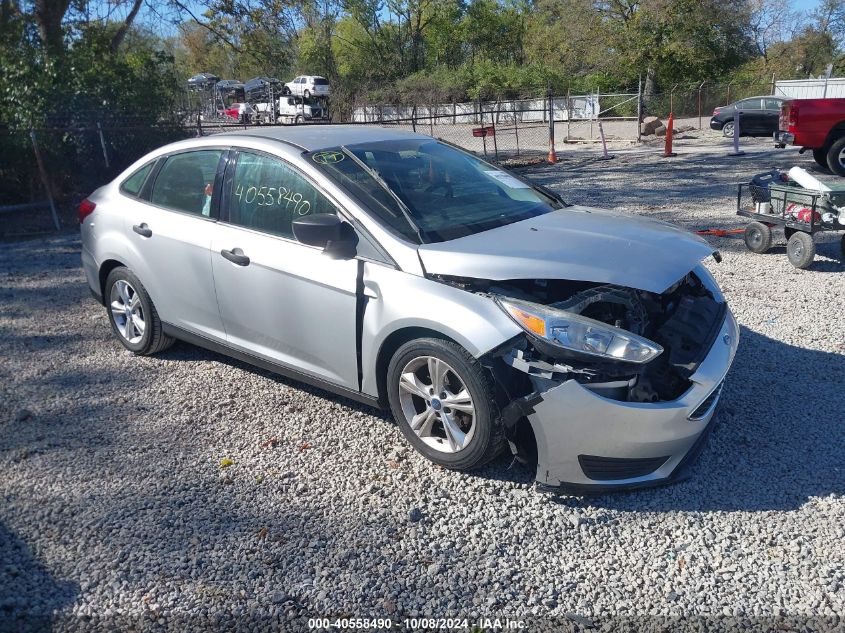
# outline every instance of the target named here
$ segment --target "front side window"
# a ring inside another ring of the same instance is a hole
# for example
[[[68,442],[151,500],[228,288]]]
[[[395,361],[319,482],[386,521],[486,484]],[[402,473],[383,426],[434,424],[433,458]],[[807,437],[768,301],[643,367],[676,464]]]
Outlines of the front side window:
[[[209,217],[213,185],[218,166],[223,150],[215,149],[213,150],[200,150],[182,153],[168,157],[155,181],[150,200],[153,204],[170,209],[199,216]]]
[[[123,182],[120,186],[121,192],[131,196],[136,197],[139,195],[144,183],[152,168],[155,162],[153,160],[137,170],[125,180]]]
[[[541,215],[563,206],[559,201],[537,190],[513,175],[454,148],[430,139],[406,139],[394,141],[379,141],[313,152],[309,158],[343,187],[362,202],[375,218],[395,231],[416,242],[439,242],[477,233]]]
[[[754,99],[748,99],[741,101],[737,104],[737,107],[742,110],[761,110],[761,101],[758,97]]]
[[[251,152],[240,152],[234,169],[229,200],[229,223],[288,238],[293,238],[292,223],[295,218],[322,213],[338,213],[333,204],[299,173],[279,159]]]

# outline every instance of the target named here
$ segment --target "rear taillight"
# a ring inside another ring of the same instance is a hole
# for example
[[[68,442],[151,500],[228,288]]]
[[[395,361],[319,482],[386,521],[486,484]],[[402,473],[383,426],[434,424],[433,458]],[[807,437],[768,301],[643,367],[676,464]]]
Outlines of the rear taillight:
[[[795,132],[794,128],[797,126],[798,114],[798,108],[797,104],[784,104],[781,109],[779,120],[779,129],[784,131]]]
[[[78,210],[78,219],[80,224],[84,223],[85,218],[89,216],[96,208],[96,204],[88,199],[84,199],[79,205]]]

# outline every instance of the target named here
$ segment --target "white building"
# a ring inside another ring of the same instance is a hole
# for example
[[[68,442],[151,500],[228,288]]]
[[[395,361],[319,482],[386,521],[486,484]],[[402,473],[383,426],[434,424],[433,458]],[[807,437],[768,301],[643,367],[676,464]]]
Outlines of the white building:
[[[788,80],[777,81],[775,87],[775,95],[800,99],[819,98],[845,98],[845,77],[825,79],[824,78],[814,79]]]

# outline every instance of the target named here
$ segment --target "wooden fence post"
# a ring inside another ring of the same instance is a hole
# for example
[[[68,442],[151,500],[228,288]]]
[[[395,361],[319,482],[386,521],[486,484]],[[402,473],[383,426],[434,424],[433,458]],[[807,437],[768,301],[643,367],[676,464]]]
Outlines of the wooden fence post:
[[[30,130],[30,135],[37,164],[42,182],[47,194],[53,222],[57,233],[61,228],[61,226],[54,201],[49,179],[37,142],[35,130]]]
[[[98,120],[97,125],[96,123],[100,142],[104,158],[105,166],[107,169],[110,168],[110,164],[104,134],[100,123]]]

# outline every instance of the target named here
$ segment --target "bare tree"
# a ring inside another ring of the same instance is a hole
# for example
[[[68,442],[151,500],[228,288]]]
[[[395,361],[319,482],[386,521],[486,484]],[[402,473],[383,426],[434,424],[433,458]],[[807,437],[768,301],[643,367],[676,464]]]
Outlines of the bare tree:
[[[755,46],[759,54],[764,60],[768,60],[768,51],[772,44],[791,40],[798,34],[803,26],[803,16],[800,12],[792,10],[789,0],[749,0],[751,15],[750,27]]]

